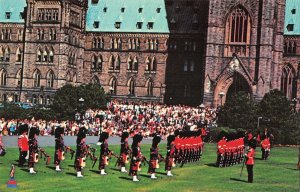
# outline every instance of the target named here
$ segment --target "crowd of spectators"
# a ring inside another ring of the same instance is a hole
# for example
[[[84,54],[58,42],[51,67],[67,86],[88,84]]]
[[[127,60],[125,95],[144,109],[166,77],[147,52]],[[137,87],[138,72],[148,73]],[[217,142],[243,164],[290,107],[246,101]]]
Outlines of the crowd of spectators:
[[[132,103],[122,103],[115,101],[113,101],[107,104],[107,109],[88,110],[83,114],[75,114],[75,121],[62,121],[60,122],[55,120],[51,121],[39,120],[30,119],[32,120],[10,120],[0,119],[0,133],[3,135],[18,135],[18,125],[25,123],[29,124],[29,127],[39,127],[41,135],[53,135],[54,130],[57,126],[61,126],[65,128],[65,135],[76,135],[81,126],[85,126],[88,130],[88,134],[97,136],[101,131],[105,130],[110,133],[111,136],[120,135],[125,128],[129,133],[133,135],[138,132],[142,132],[146,136],[152,136],[153,133],[159,133],[163,136],[166,137],[177,129],[185,129],[194,130],[205,127],[208,129],[216,125],[217,110],[216,108],[206,107],[203,105],[197,107],[193,107],[178,105],[169,106],[165,105],[144,103],[140,104]]]

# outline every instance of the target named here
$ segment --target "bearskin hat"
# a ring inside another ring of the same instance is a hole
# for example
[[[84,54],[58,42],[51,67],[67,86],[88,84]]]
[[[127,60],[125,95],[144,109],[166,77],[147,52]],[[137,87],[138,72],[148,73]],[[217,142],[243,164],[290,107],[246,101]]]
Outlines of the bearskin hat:
[[[178,129],[176,129],[174,133],[175,137],[178,136],[182,135],[181,134],[181,131]]]
[[[109,134],[107,132],[103,132],[100,134],[99,141],[100,142],[104,142],[107,138],[108,140]]]
[[[153,138],[152,142],[152,146],[156,146],[160,143],[161,139],[161,136],[159,135],[155,135]]]
[[[39,135],[39,131],[40,132],[38,128],[36,127],[31,127],[29,131],[29,139],[35,138],[34,137],[35,135]]]
[[[55,138],[59,138],[61,135],[62,134],[64,133],[64,128],[63,128],[59,126],[59,128],[58,126],[55,130]]]
[[[125,139],[129,137],[129,133],[126,131],[124,131],[121,136],[121,142],[125,140]]]
[[[28,132],[28,125],[27,124],[24,124],[20,125],[18,129],[19,133],[19,135],[21,135],[26,132]]]
[[[134,135],[133,139],[132,146],[136,146],[138,143],[142,141],[143,137],[143,136],[139,134],[135,134],[137,135]]]
[[[174,140],[175,142],[175,137],[176,139],[175,135],[169,135],[167,138],[167,144],[170,145]]]
[[[256,147],[257,143],[256,139],[251,139],[249,142],[249,147],[253,148],[254,150]]]

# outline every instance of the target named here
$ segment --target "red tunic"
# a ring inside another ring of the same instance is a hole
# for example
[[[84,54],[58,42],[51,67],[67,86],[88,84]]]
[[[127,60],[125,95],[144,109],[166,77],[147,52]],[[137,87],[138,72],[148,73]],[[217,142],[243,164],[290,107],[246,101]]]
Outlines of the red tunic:
[[[21,150],[22,151],[27,151],[29,150],[28,139],[27,135],[20,135],[18,139],[18,146]]]
[[[246,165],[254,165],[255,150],[252,148],[250,148],[247,153],[246,155],[247,161],[246,160]]]

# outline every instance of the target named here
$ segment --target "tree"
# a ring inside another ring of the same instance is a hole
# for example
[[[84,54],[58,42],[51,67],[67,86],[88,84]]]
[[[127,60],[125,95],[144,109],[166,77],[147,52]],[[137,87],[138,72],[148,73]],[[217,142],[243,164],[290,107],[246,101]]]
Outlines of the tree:
[[[238,128],[247,129],[252,129],[256,127],[256,120],[255,122],[256,117],[257,107],[256,105],[248,95],[243,92],[239,92],[239,93],[234,95],[230,98],[227,99],[226,103],[222,106],[218,115],[218,124],[225,127],[229,127],[238,130]]]
[[[262,125],[262,130],[265,126],[266,127],[270,128],[273,133],[275,137],[275,142],[278,143],[289,143],[287,138],[284,138],[288,135],[294,134],[292,132],[294,125],[293,127],[293,122],[295,122],[297,116],[293,114],[291,107],[291,103],[286,97],[283,93],[276,89],[272,90],[264,96],[262,100],[259,104],[259,116],[260,116],[266,119],[269,119],[269,122],[263,126]]]
[[[53,102],[51,109],[57,113],[57,118],[61,120],[74,119],[75,112],[80,112],[89,109],[96,109],[106,105],[107,100],[107,96],[104,91],[100,84],[84,84],[77,87],[72,85],[67,84],[58,90],[55,94]],[[84,99],[84,103],[79,103],[80,98]]]

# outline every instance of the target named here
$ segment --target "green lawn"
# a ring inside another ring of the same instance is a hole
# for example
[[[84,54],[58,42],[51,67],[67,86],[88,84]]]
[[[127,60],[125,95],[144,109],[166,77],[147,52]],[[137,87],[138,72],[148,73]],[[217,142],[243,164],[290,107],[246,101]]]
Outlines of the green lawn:
[[[143,167],[142,172],[139,173],[140,182],[136,183],[132,182],[128,174],[122,174],[114,167],[116,158],[113,158],[107,170],[108,176],[101,176],[95,172],[98,166],[91,170],[91,161],[88,159],[87,166],[84,171],[84,178],[79,179],[75,177],[75,171],[69,154],[67,154],[67,159],[62,164],[63,172],[59,173],[55,173],[53,164],[46,166],[42,159],[36,167],[38,174],[34,175],[30,175],[27,170],[16,167],[15,178],[19,187],[15,190],[6,188],[6,183],[9,179],[10,163],[16,163],[18,156],[18,151],[15,147],[7,150],[8,152],[5,157],[0,157],[0,191],[40,191],[44,192],[67,191],[123,191],[121,192],[132,191],[140,192],[149,191],[173,191],[171,192],[183,191],[187,192],[192,191],[198,191],[221,192],[233,191],[246,192],[250,191],[257,192],[275,191],[282,192],[295,192],[299,191],[299,172],[296,168],[298,153],[297,147],[277,147],[272,149],[270,159],[267,161],[257,160],[254,169],[254,184],[249,184],[246,182],[247,178],[247,172],[245,168],[241,179],[240,176],[241,165],[225,168],[217,168],[211,165],[215,162],[216,156],[216,146],[213,144],[207,144],[202,158],[200,162],[184,165],[183,168],[175,167],[173,170],[174,177],[170,178],[165,175],[164,164],[158,171],[158,180],[151,180],[147,172],[148,167]],[[143,152],[148,158],[150,145],[142,145]],[[119,152],[119,146],[109,146],[114,152]],[[161,153],[165,155],[165,145],[160,145]],[[53,154],[54,148],[46,148],[46,152]],[[261,155],[259,147],[256,153],[258,159]]]

